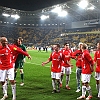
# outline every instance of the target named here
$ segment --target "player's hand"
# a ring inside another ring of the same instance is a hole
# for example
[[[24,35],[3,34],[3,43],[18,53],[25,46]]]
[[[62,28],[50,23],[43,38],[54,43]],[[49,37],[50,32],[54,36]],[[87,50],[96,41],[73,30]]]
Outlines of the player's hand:
[[[23,60],[24,64],[26,61],[25,57]]]
[[[30,55],[29,54],[28,59],[32,60],[30,59],[32,59]]]
[[[46,65],[44,64],[46,63],[42,62],[42,66]]]

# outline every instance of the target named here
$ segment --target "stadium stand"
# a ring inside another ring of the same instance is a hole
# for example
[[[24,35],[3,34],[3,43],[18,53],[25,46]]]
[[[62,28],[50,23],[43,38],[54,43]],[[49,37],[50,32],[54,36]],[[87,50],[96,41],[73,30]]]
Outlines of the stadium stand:
[[[42,47],[45,43],[45,45],[49,45],[54,43],[58,43],[63,44],[65,41],[69,41],[72,46],[76,44],[76,46],[79,42],[83,42],[86,43],[90,46],[94,46],[96,42],[100,37],[100,32],[98,28],[97,29],[93,29],[90,31],[91,30],[86,31],[88,30],[85,31],[85,29],[78,32],[75,32],[75,29],[72,33],[72,31],[67,33],[63,33],[62,31],[63,30],[59,31],[56,29],[50,28],[52,29],[44,28],[36,28],[38,27],[31,28],[15,27],[0,26],[0,32],[1,36],[6,36],[8,39],[10,43],[12,43],[14,38],[19,36],[23,37],[24,41],[24,44],[28,45],[32,44],[33,45],[38,45],[36,46],[41,45]],[[64,36],[61,36],[61,34],[64,34]]]

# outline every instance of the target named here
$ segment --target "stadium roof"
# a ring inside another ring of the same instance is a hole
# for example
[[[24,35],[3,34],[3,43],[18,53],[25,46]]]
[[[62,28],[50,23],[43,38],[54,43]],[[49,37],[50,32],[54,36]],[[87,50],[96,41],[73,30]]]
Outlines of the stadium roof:
[[[59,4],[65,2],[70,1],[72,0],[0,0],[0,6],[11,8],[20,10],[29,11],[33,11],[41,9],[52,6],[53,5]]]
[[[18,1],[10,0],[13,1],[8,3],[12,5],[12,7],[10,6],[6,6],[6,2],[8,2],[7,0],[5,1],[5,0],[0,0],[0,2],[2,1],[0,8],[0,19],[2,22],[3,23],[11,23],[7,21],[10,19],[9,16],[6,22],[3,22],[4,16],[2,16],[2,13],[14,14],[18,14],[20,17],[19,21],[18,19],[17,22],[18,23],[23,22],[25,24],[36,24],[40,23],[41,25],[40,21],[40,19],[41,21],[40,16],[43,15],[49,16],[49,19],[48,20],[44,20],[46,21],[42,23],[46,24],[44,23],[46,22],[48,25],[53,24],[57,25],[59,22],[59,24],[62,23],[68,23],[80,21],[90,20],[97,19],[94,21],[96,21],[100,20],[100,0],[87,0],[88,1],[88,4],[86,8],[84,9],[80,8],[79,5],[78,5],[81,0],[68,0],[64,2],[64,0],[28,0],[23,0],[23,2],[20,0],[21,1],[16,0]],[[51,12],[55,7],[60,7],[64,10],[68,12],[68,15],[65,17],[57,17],[59,16],[55,13]],[[85,5],[87,4],[82,3],[81,6]],[[32,9],[28,11],[29,7],[30,8],[33,7]],[[27,8],[26,6],[24,10],[24,7],[24,5],[25,7],[27,3]],[[22,7],[23,8],[21,11],[20,7]],[[55,1],[59,1],[61,3],[59,3]],[[5,2],[5,5],[4,5],[3,1]],[[48,3],[51,1],[53,3]],[[36,2],[37,3],[33,4],[32,3]],[[35,6],[37,10],[34,9]],[[29,3],[28,1],[29,1],[31,2]],[[36,7],[40,6],[39,7],[39,8]],[[34,11],[32,10],[33,8],[34,10]],[[47,2],[44,1],[49,1]],[[83,0],[85,1],[87,1],[85,0]],[[31,1],[35,1],[33,2]],[[15,5],[16,3],[16,7]],[[11,20],[12,22],[12,19]]]

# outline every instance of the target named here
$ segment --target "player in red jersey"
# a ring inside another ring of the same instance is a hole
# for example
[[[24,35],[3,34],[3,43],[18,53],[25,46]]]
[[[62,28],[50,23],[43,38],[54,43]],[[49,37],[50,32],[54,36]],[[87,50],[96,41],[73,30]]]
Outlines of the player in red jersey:
[[[60,46],[61,45],[57,44],[53,46],[54,51],[52,52],[48,60],[44,62],[42,62],[42,66],[43,66],[51,61],[52,61],[51,70],[51,76],[52,80],[53,92],[52,93],[60,92],[60,83],[61,69],[62,55],[59,51],[60,47]],[[58,88],[56,91],[56,84],[57,83]]]
[[[83,44],[82,47],[82,53],[83,51],[82,56],[82,96],[81,96],[77,98],[78,100],[83,99],[85,99],[86,91],[87,90],[89,94],[89,95],[86,99],[86,100],[90,100],[92,97],[92,95],[91,88],[89,84],[92,72],[93,72],[93,64],[94,66],[92,58],[89,53],[87,49],[87,45],[85,44]]]
[[[62,72],[60,82],[60,87],[62,87],[62,82],[64,74],[66,74],[66,89],[70,90],[69,83],[70,79],[71,69],[73,66],[71,63],[72,52],[69,48],[69,44],[67,42],[66,44],[65,42],[64,47],[61,51],[64,56],[64,60],[62,62]]]
[[[77,84],[77,88],[76,92],[80,92],[81,87],[80,83],[81,85],[81,79],[82,65],[82,47],[81,47],[83,43],[81,41],[78,46],[79,48],[80,49],[76,50],[75,51],[73,54],[73,56],[76,61],[76,76]]]
[[[28,57],[28,59],[31,59],[31,57],[28,53],[24,51],[16,45],[16,43],[10,45],[9,46],[12,50],[11,54],[12,52],[12,61],[14,64],[17,58],[18,54],[20,54],[24,55]],[[14,41],[17,42],[17,40]]]
[[[1,40],[1,36],[0,39],[0,50],[2,47]],[[1,59],[0,61],[0,70],[1,68]]]
[[[1,100],[4,100],[8,97],[7,92],[6,85],[5,82],[7,76],[11,83],[13,97],[12,100],[16,100],[16,85],[14,81],[14,69],[12,59],[12,52],[18,49],[15,48],[15,46],[12,46],[8,45],[8,42],[6,37],[2,37],[1,40],[2,48],[0,51],[1,58],[0,56],[1,60],[0,58],[1,62],[1,66],[0,70],[1,68],[0,73],[0,80],[2,84],[4,96],[3,97]]]
[[[7,38],[3,37],[1,39],[2,49],[0,50],[1,58],[0,56],[1,60],[0,58],[1,62],[1,66],[0,75],[0,80],[2,84],[4,96],[3,97],[1,100],[4,100],[8,97],[7,94],[5,83],[5,82],[7,75],[11,83],[13,98],[13,100],[16,100],[16,84],[14,82],[14,78],[11,76],[14,76],[14,69],[12,65],[11,58],[11,51],[7,44],[8,43]]]
[[[97,51],[95,53],[94,57],[94,61],[96,64],[95,76],[96,82],[96,86],[98,93],[98,98],[100,98],[100,42],[98,43],[97,44]]]
[[[17,44],[8,44],[8,46],[11,50],[11,59],[14,70],[15,68],[15,62],[18,55],[18,54],[22,54],[28,57],[28,59],[31,59],[31,57],[28,53],[24,51],[20,48],[15,45]],[[5,83],[6,91],[7,91],[8,78],[7,77]]]

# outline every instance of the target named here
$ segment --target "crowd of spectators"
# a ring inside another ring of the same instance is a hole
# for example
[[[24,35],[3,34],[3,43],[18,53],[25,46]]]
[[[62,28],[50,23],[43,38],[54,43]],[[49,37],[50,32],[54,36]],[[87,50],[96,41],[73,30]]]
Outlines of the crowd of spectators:
[[[86,31],[82,29],[83,30],[78,30],[74,31],[76,30],[71,31],[71,30],[68,31],[67,29],[66,33],[63,28],[57,29],[57,28],[35,27],[31,28],[33,27],[28,28],[24,27],[12,27],[4,26],[0,26],[0,34],[1,36],[5,36],[7,37],[9,42],[12,43],[14,39],[20,36],[23,37],[23,43],[27,45],[31,45],[29,44],[36,46],[47,46],[51,45],[55,43],[59,43],[62,44],[66,41],[70,41],[68,42],[70,43],[72,47],[77,45],[77,43],[82,42],[83,42],[93,47],[95,45],[96,41],[100,39],[100,28],[92,28],[88,30],[86,28]],[[62,34],[64,35],[61,35]]]

